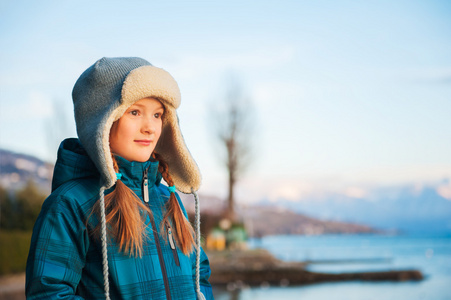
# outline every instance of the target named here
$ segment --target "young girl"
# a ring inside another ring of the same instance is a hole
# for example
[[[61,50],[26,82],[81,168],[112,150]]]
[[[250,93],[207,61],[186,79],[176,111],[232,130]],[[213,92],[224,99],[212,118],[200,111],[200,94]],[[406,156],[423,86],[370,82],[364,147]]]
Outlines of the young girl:
[[[200,246],[200,240],[197,191],[201,181],[199,169],[189,152],[180,131],[176,110],[180,104],[180,92],[177,84],[170,74],[140,58],[102,58],[84,72],[77,81],[72,92],[78,137],[64,140],[59,149],[52,184],[52,193],[45,201],[34,228],[26,271],[26,294],[29,299],[177,299],[214,299],[209,282],[210,270],[208,259]],[[175,190],[185,193],[193,193],[196,201],[196,236],[187,218],[186,212]],[[163,178],[169,186],[160,183]]]

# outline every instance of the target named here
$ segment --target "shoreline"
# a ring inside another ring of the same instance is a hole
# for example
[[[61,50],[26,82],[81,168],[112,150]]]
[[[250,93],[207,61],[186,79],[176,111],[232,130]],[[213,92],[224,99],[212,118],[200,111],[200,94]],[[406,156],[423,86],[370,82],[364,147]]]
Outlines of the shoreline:
[[[392,270],[365,272],[327,273],[307,271],[306,268],[309,264],[332,263],[338,264],[343,263],[370,262],[376,263],[385,261],[382,259],[377,259],[363,260],[359,259],[353,260],[330,260],[295,262],[286,262],[277,259],[266,250],[260,249],[246,250],[224,251],[220,252],[212,251],[207,251],[212,271],[210,282],[214,287],[226,287],[233,290],[238,288],[278,286],[282,287],[306,285],[325,282],[368,281],[378,282],[383,281],[401,282],[408,281],[420,281],[424,279],[423,274],[418,270],[413,269],[407,270]],[[19,273],[17,274],[5,275],[0,277],[0,300],[21,300],[25,299],[25,273]]]
[[[403,270],[391,270],[364,272],[327,273],[307,271],[306,268],[310,263],[351,263],[360,262],[363,260],[336,260],[296,262],[285,262],[277,259],[267,251],[262,249],[256,249],[254,250],[228,251],[220,252],[207,252],[210,261],[212,272],[210,279],[210,283],[215,286],[226,286],[230,285],[243,286],[267,286],[271,285],[275,286],[304,285],[325,282],[354,281],[391,281],[395,282],[408,281],[419,281],[425,279],[421,271],[413,269]],[[381,260],[375,259],[370,262],[376,263]]]

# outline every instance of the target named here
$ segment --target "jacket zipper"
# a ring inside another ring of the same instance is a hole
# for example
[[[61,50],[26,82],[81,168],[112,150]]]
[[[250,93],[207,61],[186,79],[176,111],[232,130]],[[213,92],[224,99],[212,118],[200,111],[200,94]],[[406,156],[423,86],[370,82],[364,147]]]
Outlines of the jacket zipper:
[[[168,237],[169,243],[172,250],[175,262],[177,266],[180,266],[180,264],[178,255],[175,243],[173,239],[172,229],[168,221],[166,225],[167,225]]]
[[[143,179],[143,197],[145,202],[148,203],[149,201],[148,181],[148,169],[146,169],[144,170]]]
[[[169,283],[165,264],[159,239],[157,232],[157,229],[153,216],[150,216],[155,243],[157,248],[158,256],[162,273],[163,277],[164,285],[165,286],[166,298],[167,300],[171,300],[172,299],[169,287]],[[148,170],[147,169],[144,171],[143,182],[143,197],[145,202],[147,203],[149,202],[148,181],[147,174]]]

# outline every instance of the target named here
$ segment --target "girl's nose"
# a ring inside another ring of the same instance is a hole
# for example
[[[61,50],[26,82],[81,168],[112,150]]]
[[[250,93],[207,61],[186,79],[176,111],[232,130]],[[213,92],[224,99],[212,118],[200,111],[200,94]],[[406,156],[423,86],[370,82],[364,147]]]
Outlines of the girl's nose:
[[[155,132],[155,126],[154,122],[151,121],[153,120],[145,119],[147,120],[143,121],[142,130],[143,133],[151,134]]]

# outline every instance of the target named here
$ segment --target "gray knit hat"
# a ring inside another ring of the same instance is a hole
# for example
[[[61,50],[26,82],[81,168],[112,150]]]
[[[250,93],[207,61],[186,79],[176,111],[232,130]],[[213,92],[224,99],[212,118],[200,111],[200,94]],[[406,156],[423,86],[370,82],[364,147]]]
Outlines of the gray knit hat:
[[[199,169],[186,146],[178,124],[178,118],[175,110],[179,107],[181,99],[179,87],[171,75],[164,70],[153,66],[145,60],[140,58],[108,58],[104,57],[91,66],[80,76],[75,85],[72,93],[77,131],[80,141],[100,172],[106,188],[113,186],[116,181],[116,177],[111,156],[109,141],[110,130],[113,122],[119,119],[129,107],[142,98],[152,97],[161,101],[165,108],[165,116],[161,136],[155,149],[168,165],[169,171],[178,190],[184,193],[191,193],[192,189],[198,190],[201,183],[201,178]]]

